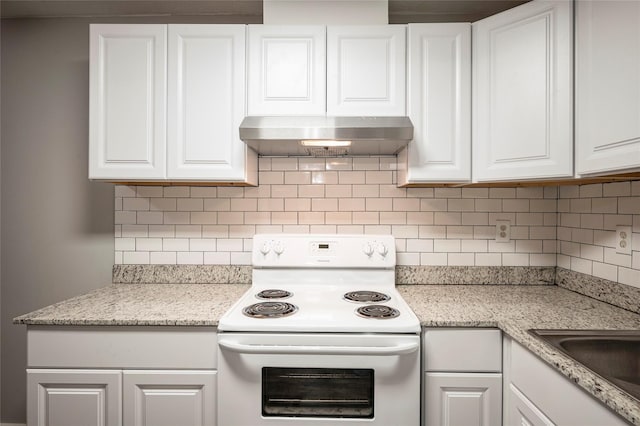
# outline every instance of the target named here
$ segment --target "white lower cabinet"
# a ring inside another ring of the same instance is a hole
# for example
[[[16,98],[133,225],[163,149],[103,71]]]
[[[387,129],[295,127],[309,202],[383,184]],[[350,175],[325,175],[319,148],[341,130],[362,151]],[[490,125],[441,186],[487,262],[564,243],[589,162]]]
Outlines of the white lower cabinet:
[[[216,411],[217,373],[216,330],[211,327],[74,327],[29,326],[27,330],[28,349],[27,392],[27,426],[216,426]]]
[[[557,425],[576,426],[608,426],[627,425],[628,423],[592,396],[577,386],[521,345],[515,342],[511,338],[505,337],[504,342],[504,413],[507,425]]]
[[[123,419],[124,425],[139,426],[213,426],[216,422],[216,371],[170,371],[124,370],[123,375]]]
[[[483,426],[500,425],[502,421],[502,342],[501,331],[494,329],[461,329],[429,328],[423,332],[423,363],[425,370],[423,385],[423,425],[428,426]]]
[[[425,425],[456,426],[490,426],[494,425],[496,420],[500,419],[502,407],[501,393],[502,383],[502,375],[498,373],[425,373],[425,406],[429,408],[425,413]]]
[[[523,394],[513,385],[513,384],[509,384],[509,389],[508,396],[510,403],[506,415],[506,425],[539,426],[554,426],[553,422],[549,419]]]
[[[31,426],[117,426],[122,425],[122,375],[120,370],[85,370],[63,369],[27,369],[27,391],[28,395],[27,424]]]

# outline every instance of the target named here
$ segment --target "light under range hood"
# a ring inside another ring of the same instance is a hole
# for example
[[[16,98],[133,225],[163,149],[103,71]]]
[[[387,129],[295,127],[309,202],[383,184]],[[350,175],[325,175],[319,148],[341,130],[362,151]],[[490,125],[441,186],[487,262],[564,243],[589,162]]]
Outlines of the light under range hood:
[[[413,125],[408,117],[336,117],[314,116],[249,116],[244,118],[240,126],[240,138],[250,147],[263,156],[286,156],[395,155],[413,139]]]

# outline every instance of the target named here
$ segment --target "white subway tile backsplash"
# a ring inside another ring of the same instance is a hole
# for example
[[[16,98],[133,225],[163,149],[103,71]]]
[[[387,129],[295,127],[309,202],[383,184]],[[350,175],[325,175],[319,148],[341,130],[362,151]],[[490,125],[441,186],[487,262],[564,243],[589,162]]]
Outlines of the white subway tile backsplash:
[[[114,214],[115,223],[121,225],[132,224],[137,223],[137,221],[136,212],[122,211],[115,211]]]
[[[153,212],[149,211],[138,211],[136,215],[136,220],[138,224],[162,224],[164,219],[163,213],[158,211]]]
[[[501,254],[493,253],[475,253],[475,266],[502,266],[502,258]]]
[[[579,194],[581,198],[598,198],[603,196],[603,189],[602,184],[592,184],[588,185],[583,185],[579,187],[580,189]]]
[[[526,254],[508,253],[502,253],[502,266],[530,266],[530,256]]]
[[[588,260],[575,257],[571,257],[571,270],[585,274],[592,275],[592,262]]]
[[[161,238],[136,238],[136,242],[135,247],[136,251],[161,251],[163,246]]]
[[[636,197],[618,197],[618,213],[623,214],[633,214],[637,215],[640,214],[640,200]]]
[[[175,225],[149,225],[149,237],[159,238],[163,238],[167,237],[170,238],[175,237]]]
[[[623,267],[618,269],[618,279],[620,283],[640,288],[640,270]]]
[[[617,182],[613,183],[607,184],[603,186],[603,196],[608,197],[631,196],[631,182]]]
[[[150,264],[177,264],[177,254],[174,252],[164,252],[150,252]]]
[[[191,196],[195,198],[213,198],[217,197],[218,192],[217,191],[217,187],[192,187],[191,190]]]
[[[139,186],[135,188],[137,197],[143,197],[147,198],[158,197],[164,197],[163,187],[159,186]]]
[[[250,264],[251,237],[256,233],[392,233],[397,239],[398,263],[404,265],[516,266],[560,266],[608,279],[630,282],[640,267],[640,181],[585,185],[497,188],[398,188],[395,183],[397,164],[395,157],[319,158],[263,158],[259,160],[259,187],[137,186],[116,185],[114,201],[115,223],[115,246],[114,259],[115,263],[192,264]],[[615,229],[616,225],[633,225],[634,250],[631,256],[615,253]],[[502,244],[495,241],[495,220],[511,220],[511,241]]]
[[[190,187],[186,186],[170,186],[164,187],[163,198],[179,198],[190,197]]]
[[[149,210],[154,211],[166,212],[167,211],[177,211],[177,198],[151,198],[149,201]]]
[[[177,264],[204,264],[203,257],[203,252],[187,251],[189,252],[177,252]]]
[[[614,265],[612,265],[596,261],[594,261],[592,267],[592,271],[594,276],[605,279],[613,281],[618,281],[618,268]]]
[[[149,252],[137,251],[126,251],[122,253],[122,264],[150,264],[150,259]]]
[[[447,253],[420,253],[420,264],[427,266],[444,266],[448,265],[448,258]]]

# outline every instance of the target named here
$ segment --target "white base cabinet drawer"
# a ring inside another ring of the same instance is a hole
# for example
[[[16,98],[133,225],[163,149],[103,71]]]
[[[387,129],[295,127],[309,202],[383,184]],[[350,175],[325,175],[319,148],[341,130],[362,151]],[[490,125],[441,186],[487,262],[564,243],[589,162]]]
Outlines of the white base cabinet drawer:
[[[467,372],[500,372],[502,368],[502,339],[500,330],[494,329],[458,329],[434,328],[425,330],[423,342],[424,365],[426,371]]]
[[[502,373],[425,373],[425,405],[424,422],[425,426],[491,426],[501,424],[502,404]]]

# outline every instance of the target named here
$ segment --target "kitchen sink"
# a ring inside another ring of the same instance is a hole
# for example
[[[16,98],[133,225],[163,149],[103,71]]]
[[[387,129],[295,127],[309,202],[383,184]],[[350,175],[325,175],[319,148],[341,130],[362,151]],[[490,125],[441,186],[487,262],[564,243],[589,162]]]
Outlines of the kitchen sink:
[[[633,396],[640,401],[640,330],[555,330],[533,329],[529,332],[550,344],[562,352]]]

